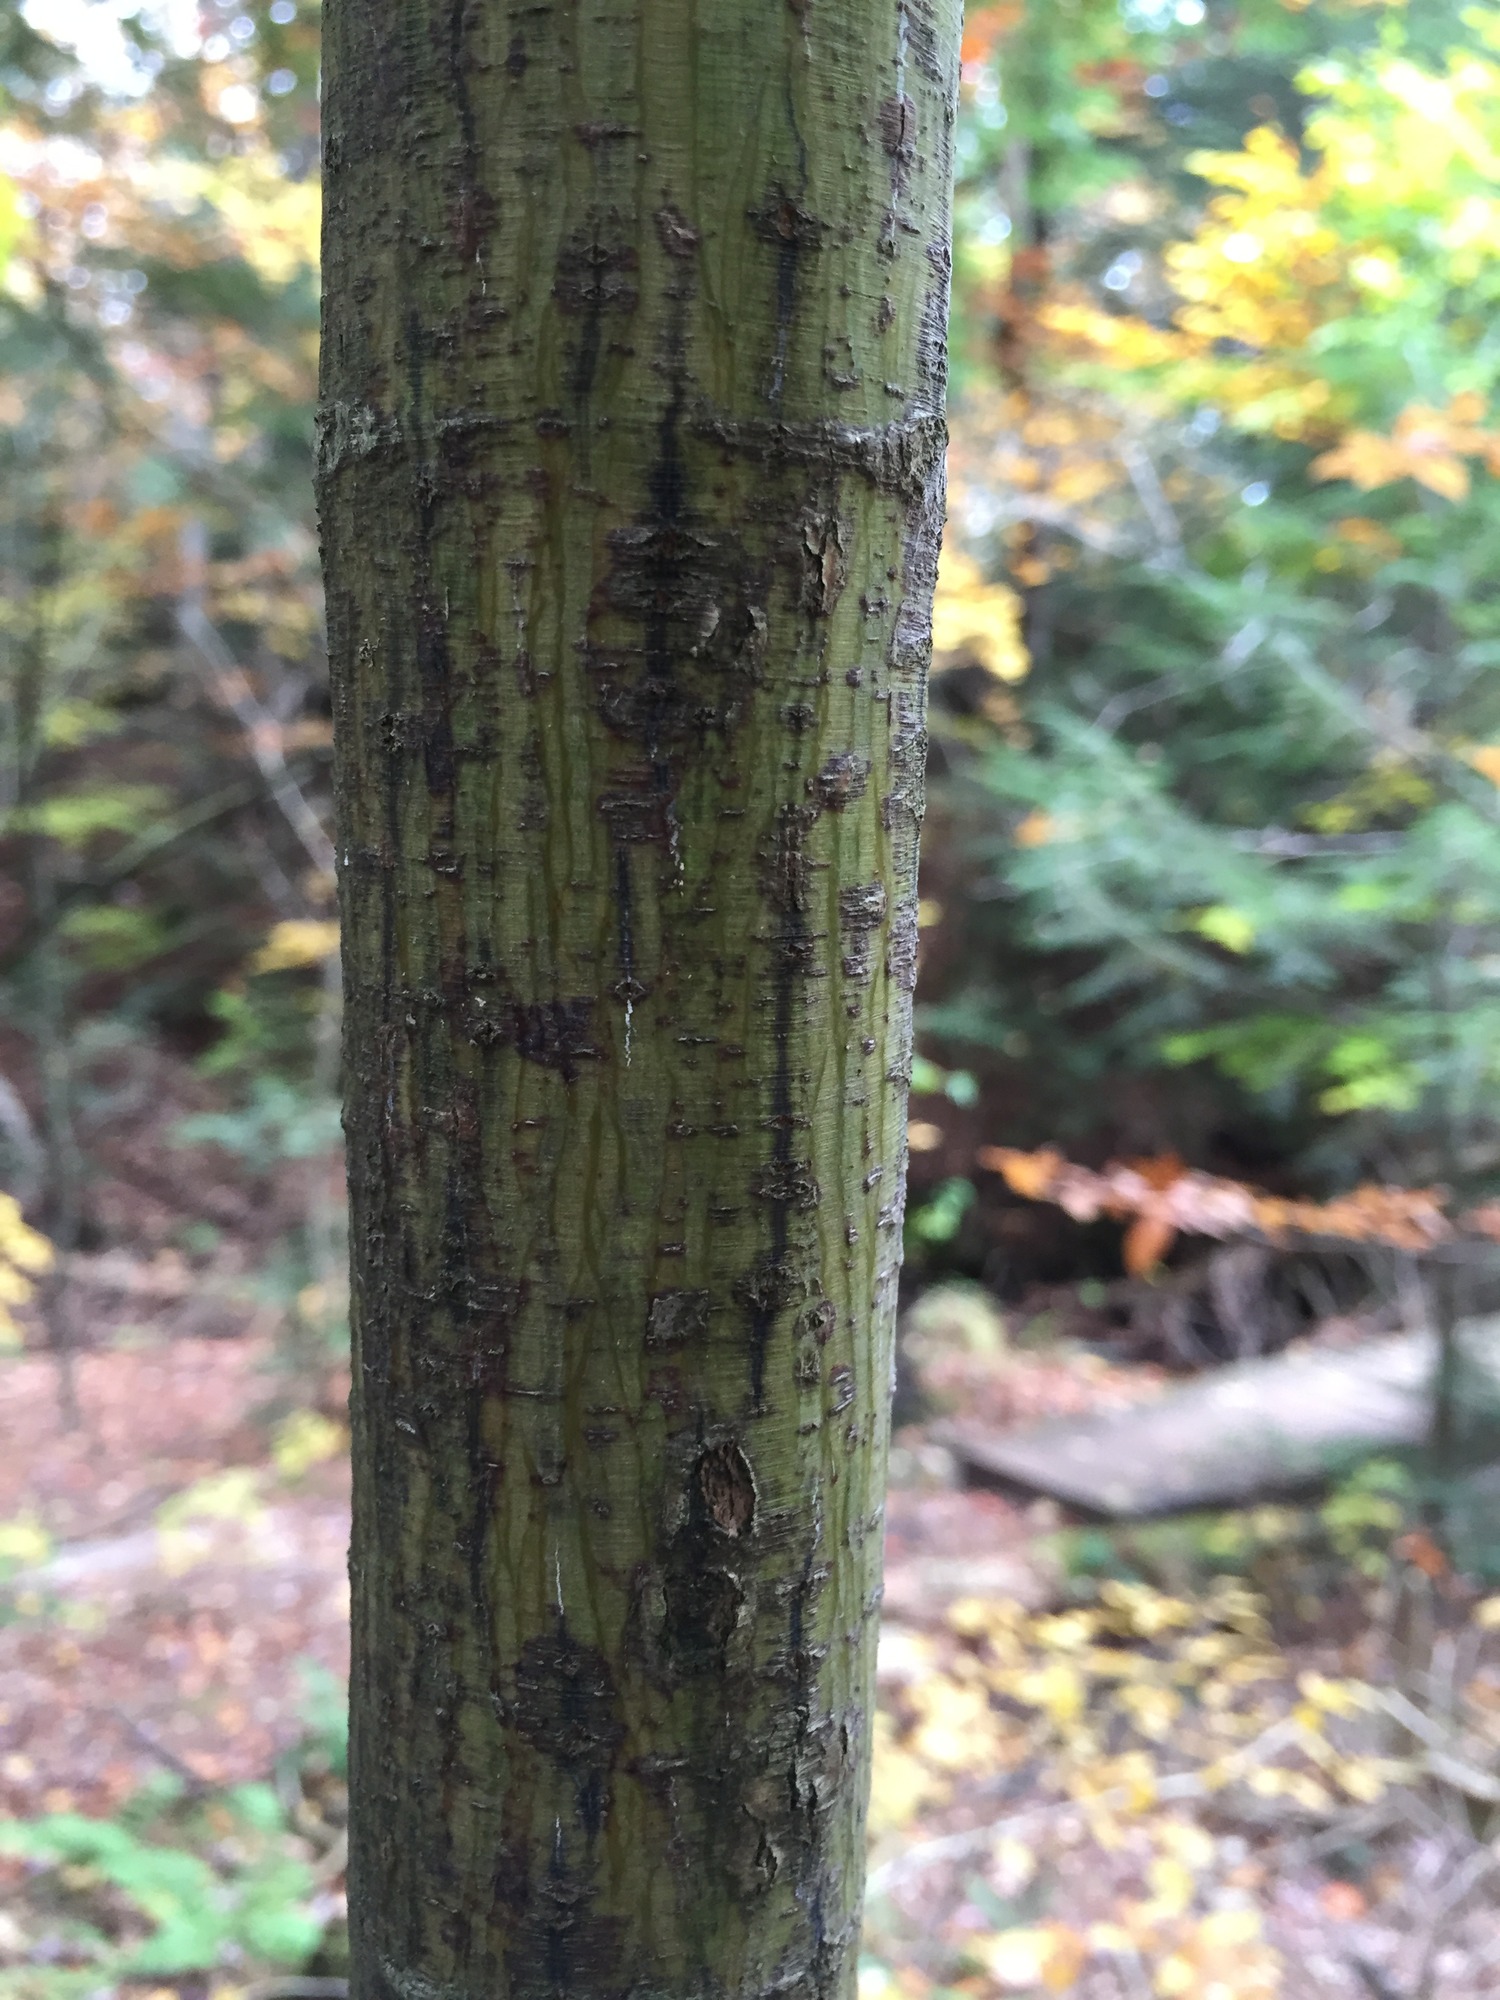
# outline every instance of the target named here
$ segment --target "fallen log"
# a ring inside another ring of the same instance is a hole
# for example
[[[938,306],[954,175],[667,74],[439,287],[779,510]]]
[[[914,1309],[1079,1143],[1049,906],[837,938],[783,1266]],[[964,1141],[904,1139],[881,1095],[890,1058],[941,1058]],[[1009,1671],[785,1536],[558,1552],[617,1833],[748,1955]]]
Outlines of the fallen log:
[[[1419,1447],[1429,1435],[1439,1344],[1428,1332],[1378,1338],[1350,1348],[1305,1348],[1228,1367],[1139,1405],[1002,1433],[959,1419],[934,1427],[933,1437],[953,1451],[971,1475],[1058,1500],[1096,1518],[1128,1519],[1291,1496],[1325,1484],[1372,1452]],[[1463,1367],[1465,1415],[1474,1423],[1492,1415],[1500,1425],[1500,1319],[1466,1321],[1457,1333]]]

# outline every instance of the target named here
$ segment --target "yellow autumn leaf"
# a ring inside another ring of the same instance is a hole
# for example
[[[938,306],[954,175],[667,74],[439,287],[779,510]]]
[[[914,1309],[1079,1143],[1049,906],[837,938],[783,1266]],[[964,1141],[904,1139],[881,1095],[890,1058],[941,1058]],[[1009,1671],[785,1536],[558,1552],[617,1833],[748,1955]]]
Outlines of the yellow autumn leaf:
[[[0,1521],[0,1565],[24,1569],[36,1567],[46,1561],[51,1552],[51,1539],[34,1516],[24,1515],[9,1521]]]
[[[1454,502],[1464,499],[1470,490],[1470,473],[1462,460],[1450,454],[1434,453],[1429,455],[1413,456],[1408,468],[1411,477],[1440,496]]]
[[[1086,1683],[1078,1670],[1067,1662],[1059,1660],[1050,1663],[1040,1670],[1023,1676],[1017,1688],[1019,1698],[1027,1704],[1044,1712],[1059,1728],[1066,1729],[1078,1721],[1083,1712],[1086,1699]]]
[[[1135,1682],[1120,1688],[1119,1705],[1130,1717],[1141,1734],[1154,1742],[1166,1741],[1183,1708],[1181,1698],[1173,1689]]]
[[[1353,1758],[1338,1760],[1331,1773],[1345,1794],[1360,1803],[1373,1804],[1384,1796],[1388,1788],[1386,1775],[1374,1760]]]
[[[994,1722],[988,1691],[983,1684],[966,1685],[948,1677],[937,1677],[913,1693],[924,1713],[910,1736],[910,1749],[926,1763],[942,1771],[962,1772],[971,1766],[975,1756],[994,1735]]]
[[[277,1468],[284,1479],[296,1480],[314,1466],[339,1456],[347,1446],[348,1438],[345,1428],[320,1412],[309,1410],[292,1411],[278,1426],[272,1442],[272,1455]]]
[[[1046,331],[1110,355],[1117,363],[1129,367],[1148,367],[1178,361],[1183,357],[1184,345],[1179,336],[1129,316],[1109,313],[1084,302],[1071,300],[1049,304],[1039,314],[1039,322]]]
[[[1212,1865],[1217,1851],[1213,1837],[1194,1821],[1170,1819],[1160,1828],[1158,1836],[1165,1851],[1173,1856],[1184,1866],[1198,1873],[1206,1872]]]
[[[33,1296],[34,1288],[32,1280],[14,1266],[0,1261],[0,1307],[24,1304]]]
[[[52,1267],[56,1254],[48,1239],[25,1223],[19,1201],[7,1194],[0,1194],[0,1351],[13,1352],[24,1346],[24,1334],[10,1308],[28,1303],[35,1294],[34,1278]]]
[[[1248,1788],[1258,1796],[1270,1799],[1285,1796],[1287,1774],[1278,1767],[1267,1765],[1251,1770],[1247,1778]]]
[[[1099,458],[1071,462],[1060,469],[1050,484],[1050,498],[1064,505],[1083,505],[1099,497],[1119,484],[1119,475],[1111,465]]]
[[[7,1194],[0,1194],[0,1257],[22,1271],[38,1275],[50,1269],[55,1261],[55,1251],[48,1239],[25,1223],[19,1201]]]
[[[1262,1936],[1262,1921],[1258,1911],[1248,1904],[1209,1913],[1201,1919],[1197,1927],[1198,1937],[1203,1946],[1212,1951],[1232,1949],[1253,1943]]]
[[[205,1476],[164,1502],[157,1510],[156,1522],[159,1529],[172,1529],[196,1521],[221,1520],[242,1521],[254,1514],[260,1506],[261,1475],[251,1467],[230,1467]]]
[[[1461,753],[1469,764],[1496,786],[1500,786],[1500,744],[1478,744],[1467,747]]]
[[[1114,1787],[1126,1792],[1125,1805],[1129,1811],[1140,1814],[1156,1803],[1158,1795],[1158,1774],[1149,1756],[1140,1750],[1126,1753],[1112,1761],[1111,1771]]]
[[[1196,1615],[1192,1606],[1183,1600],[1152,1589],[1147,1585],[1127,1582],[1120,1579],[1108,1579],[1101,1585],[1100,1596],[1104,1604],[1123,1616],[1129,1630],[1143,1637],[1154,1638],[1171,1629],[1186,1629],[1192,1625]]]
[[[1297,1685],[1304,1702],[1314,1710],[1347,1718],[1357,1713],[1362,1705],[1357,1695],[1346,1682],[1333,1681],[1320,1673],[1309,1671],[1299,1675]]]
[[[1020,1607],[1008,1601],[996,1603],[984,1598],[966,1597],[955,1601],[948,1612],[947,1625],[959,1636],[975,1640],[998,1636],[1009,1631],[1020,1617]]]
[[[1033,410],[1021,427],[1021,435],[1027,445],[1036,448],[1067,446],[1076,442],[1080,436],[1078,416],[1070,410],[1054,405]]]
[[[1283,1795],[1312,1814],[1320,1815],[1330,1810],[1334,1804],[1333,1796],[1323,1784],[1309,1774],[1302,1772],[1283,1773],[1285,1780]]]
[[[1085,1645],[1094,1634],[1095,1621],[1087,1611],[1073,1611],[1067,1613],[1039,1618],[1033,1628],[1036,1639],[1045,1649],[1068,1652],[1076,1651]]]
[[[286,970],[301,969],[320,964],[338,949],[340,930],[336,920],[286,920],[274,926],[265,942],[250,960],[249,969],[254,975]]]
[[[1009,585],[987,583],[973,558],[949,545],[943,551],[933,611],[932,642],[937,655],[966,655],[976,659],[993,677],[1010,684],[1024,679],[1031,665],[1022,634],[1020,601]]]
[[[1180,1917],[1191,1907],[1196,1891],[1196,1879],[1194,1871],[1174,1856],[1159,1856],[1151,1862],[1147,1872],[1147,1883],[1151,1893],[1150,1909],[1154,1922]]]
[[[1007,1990],[1025,1990],[1040,1985],[1050,1992],[1066,1992],[1074,1985],[1087,1951],[1082,1939],[1061,1924],[1007,1930],[976,1941],[976,1955],[997,1984]]]
[[[1028,1886],[1037,1875],[1038,1861],[1035,1849],[1022,1840],[1007,1836],[997,1842],[992,1857],[990,1871],[991,1878],[1006,1896],[1013,1897]]]
[[[1173,1953],[1163,1960],[1156,1969],[1154,1981],[1155,1991],[1165,2000],[1177,2000],[1177,1996],[1184,1996],[1192,1993],[1198,1982],[1197,1972],[1191,1960],[1181,1953]]]
[[[909,1825],[923,1807],[931,1803],[934,1795],[933,1777],[921,1760],[896,1744],[888,1717],[883,1714],[877,1717],[868,1824],[873,1835],[891,1834]]]
[[[1102,1955],[1135,1955],[1135,1945],[1130,1933],[1121,1925],[1111,1922],[1099,1922],[1090,1926],[1087,1936],[1087,1943],[1092,1952]]]

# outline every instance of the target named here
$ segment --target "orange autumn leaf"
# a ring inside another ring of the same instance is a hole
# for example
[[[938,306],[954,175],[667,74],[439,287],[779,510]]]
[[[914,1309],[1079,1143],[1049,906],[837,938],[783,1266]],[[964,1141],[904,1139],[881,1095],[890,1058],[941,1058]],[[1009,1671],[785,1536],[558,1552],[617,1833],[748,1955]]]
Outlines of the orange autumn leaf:
[[[1339,445],[1314,460],[1311,472],[1320,480],[1346,479],[1365,492],[1409,476],[1449,500],[1460,500],[1468,494],[1470,481],[1467,466],[1453,452],[1444,450],[1431,440],[1413,446],[1372,432],[1352,431]]]
[[[1317,479],[1346,479],[1365,491],[1409,477],[1452,502],[1462,500],[1470,490],[1469,458],[1480,458],[1493,468],[1500,450],[1500,435],[1479,427],[1478,420],[1485,412],[1484,400],[1471,391],[1454,397],[1445,411],[1419,404],[1410,406],[1400,414],[1389,436],[1365,430],[1353,430],[1340,443],[1314,460],[1312,471]]]
[[[1333,523],[1333,532],[1343,541],[1383,559],[1393,559],[1401,554],[1402,544],[1390,530],[1378,522],[1363,516],[1347,516]]]
[[[1368,1910],[1368,1899],[1358,1885],[1345,1881],[1333,1880],[1324,1884],[1318,1895],[1318,1902],[1324,1913],[1337,1921],[1354,1921],[1364,1916]]]
[[[1426,1530],[1418,1528],[1400,1537],[1394,1545],[1394,1553],[1430,1578],[1436,1579],[1446,1574],[1450,1566],[1445,1554]]]
[[[1078,1221],[1091,1221],[1103,1216],[1124,1221],[1151,1220],[1153,1233],[1143,1231],[1129,1255],[1142,1260],[1154,1243],[1167,1247],[1175,1234],[1199,1235],[1223,1241],[1252,1239],[1283,1247],[1309,1239],[1379,1245],[1420,1253],[1460,1237],[1500,1239],[1500,1203],[1451,1218],[1446,1209],[1447,1190],[1436,1188],[1394,1188],[1367,1184],[1325,1203],[1274,1197],[1240,1182],[1187,1169],[1171,1154],[1133,1162],[1113,1162],[1098,1171],[1073,1164],[1049,1147],[1033,1153],[993,1146],[979,1149],[978,1163],[1002,1174],[1011,1190],[1027,1199],[1051,1202]]]
[[[1122,1250],[1125,1271],[1132,1277],[1144,1276],[1153,1270],[1163,1261],[1176,1239],[1177,1231],[1172,1224],[1159,1216],[1141,1215],[1126,1230]]]
[[[1048,1200],[1056,1171],[1065,1164],[1061,1155],[1050,1149],[1032,1153],[996,1146],[987,1146],[980,1149],[978,1157],[980,1163],[1002,1174],[1011,1190],[1025,1199]]]
[[[1058,824],[1052,816],[1041,810],[1036,810],[1026,815],[1016,826],[1014,836],[1017,845],[1024,847],[1035,847],[1048,844],[1055,838]]]
[[[999,40],[1019,23],[1023,10],[1016,0],[1011,0],[1011,4],[995,4],[966,10],[961,45],[961,60],[965,67],[987,61]]]

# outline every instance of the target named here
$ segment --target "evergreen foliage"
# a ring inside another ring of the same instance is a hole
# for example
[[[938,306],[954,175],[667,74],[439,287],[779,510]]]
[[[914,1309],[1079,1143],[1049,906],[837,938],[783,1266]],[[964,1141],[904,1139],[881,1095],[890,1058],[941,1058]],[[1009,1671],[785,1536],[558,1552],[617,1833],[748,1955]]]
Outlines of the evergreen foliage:
[[[954,539],[991,581],[1013,586],[1027,658],[976,700],[960,646],[940,684],[940,822],[965,855],[962,970],[929,995],[924,1021],[936,1053],[988,1052],[993,1075],[1016,1082],[1015,1136],[1160,1150],[1330,1188],[1362,1176],[1483,1186],[1500,1159],[1493,1105],[1500,1032],[1500,704],[1493,552],[1500,527],[1500,432],[1492,428],[1500,11],[1469,9],[1200,9],[1189,3],[1170,28],[1163,9],[1035,11],[973,53],[961,337],[968,375],[957,428]]]

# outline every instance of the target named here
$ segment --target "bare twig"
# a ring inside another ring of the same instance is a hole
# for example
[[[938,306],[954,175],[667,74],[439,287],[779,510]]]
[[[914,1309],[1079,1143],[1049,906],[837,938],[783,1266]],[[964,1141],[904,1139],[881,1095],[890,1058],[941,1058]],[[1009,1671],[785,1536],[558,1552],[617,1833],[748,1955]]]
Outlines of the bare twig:
[[[239,1990],[238,2000],[345,2000],[349,1989],[347,1980],[336,1977],[318,1977],[293,1975],[250,1982]]]
[[[11,1190],[26,1206],[41,1179],[44,1161],[44,1152],[24,1103],[8,1079],[0,1074],[0,1134],[8,1144],[16,1164],[19,1180]]]
[[[1445,1927],[1468,1897],[1500,1863],[1500,1856],[1491,1848],[1485,1846],[1469,1856],[1437,1899],[1426,1926],[1418,1970],[1414,1984],[1415,2000],[1431,2000],[1436,1958]]]
[[[1160,546],[1159,561],[1173,567],[1181,565],[1184,545],[1181,527],[1166,494],[1149,453],[1139,440],[1129,439],[1121,444],[1120,457]]]
[[[135,1743],[171,1773],[180,1779],[193,1797],[201,1795],[212,1789],[209,1782],[196,1770],[123,1709],[115,1707],[109,1711]]]
[[[1362,1955],[1353,1953],[1346,1961],[1356,1973],[1374,2000],[1408,2000],[1387,1978],[1383,1971]]]
[[[334,848],[319,817],[299,785],[282,749],[280,726],[258,700],[242,668],[202,607],[189,597],[178,606],[178,625],[208,666],[217,694],[240,724],[252,756],[278,808],[314,866],[322,875],[334,873]]]
[[[347,1828],[340,1830],[332,1845],[313,1866],[311,1873],[314,1884],[319,1887],[325,1887],[340,1878],[347,1870],[349,1853]]]
[[[177,625],[202,658],[218,697],[240,723],[252,756],[286,822],[318,872],[330,876],[334,870],[334,849],[320,818],[303,791],[286,759],[280,724],[259,699],[241,665],[207,613],[203,600],[203,580],[206,563],[202,522],[193,521],[185,525],[180,541],[186,585],[177,607]]]
[[[1382,1708],[1425,1748],[1424,1766],[1428,1774],[1474,1800],[1489,1804],[1500,1804],[1500,1779],[1475,1767],[1458,1754],[1451,1733],[1441,1722],[1426,1713],[1398,1688],[1378,1690],[1377,1698]]]
[[[265,783],[259,775],[250,782],[240,781],[190,805],[183,813],[129,842],[94,874],[59,889],[47,911],[34,914],[0,957],[0,975],[12,971],[55,931],[63,918],[82,901],[103,896],[138,873],[147,864],[215,822],[261,797]]]
[[[1406,842],[1403,834],[1382,832],[1339,835],[1322,835],[1298,833],[1279,827],[1230,832],[1229,844],[1239,851],[1275,859],[1312,859],[1385,854],[1399,851]]]

